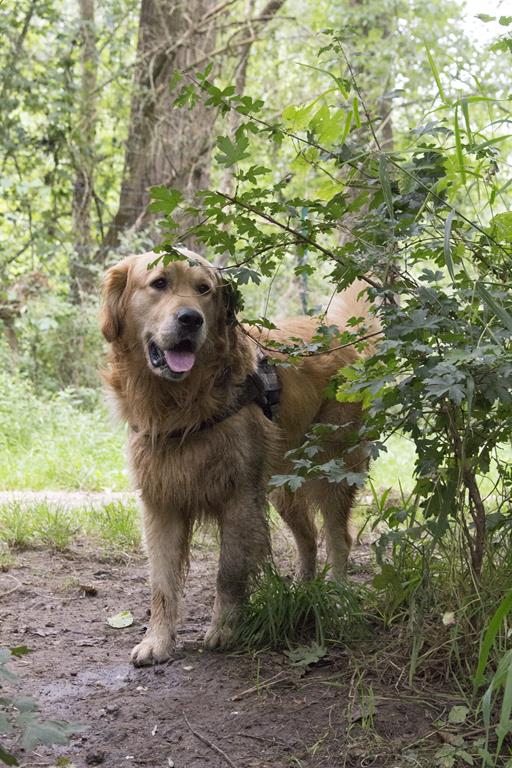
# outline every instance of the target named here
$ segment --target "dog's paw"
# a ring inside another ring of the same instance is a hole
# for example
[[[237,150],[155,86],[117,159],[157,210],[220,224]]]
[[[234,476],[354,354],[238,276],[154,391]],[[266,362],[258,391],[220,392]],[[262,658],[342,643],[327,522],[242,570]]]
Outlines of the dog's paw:
[[[225,621],[221,622],[212,622],[212,623],[206,633],[203,641],[204,647],[210,650],[226,648],[231,642],[233,638],[233,628]]]
[[[144,639],[137,645],[133,649],[131,653],[131,661],[136,666],[142,666],[156,664],[164,662],[171,658],[175,649],[175,642],[174,638],[167,636],[158,636],[149,632]]]

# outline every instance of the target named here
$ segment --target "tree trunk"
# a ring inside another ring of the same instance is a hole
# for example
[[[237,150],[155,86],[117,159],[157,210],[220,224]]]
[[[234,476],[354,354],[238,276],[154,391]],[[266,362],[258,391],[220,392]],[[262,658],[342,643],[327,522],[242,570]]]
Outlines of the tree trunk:
[[[207,59],[213,48],[214,38],[213,25],[209,23],[208,16],[214,5],[214,0],[190,0],[186,3],[179,0],[142,0],[129,132],[126,149],[124,170],[118,209],[103,241],[100,258],[104,257],[108,249],[118,245],[121,233],[129,228],[137,230],[147,225],[150,218],[147,209],[150,186],[164,184],[180,189],[187,198],[208,184],[212,130],[215,113],[199,102],[191,108],[172,106],[177,90],[170,87],[173,74],[188,67],[194,61],[203,57]]]
[[[72,218],[74,241],[74,250],[69,263],[71,297],[76,304],[83,296],[91,292],[95,284],[95,277],[92,260],[91,208],[93,197],[93,182],[95,158],[96,112],[97,58],[95,31],[95,13],[94,0],[79,0],[81,48],[81,85],[78,109],[79,116],[72,153],[75,169],[75,178],[72,203]]]

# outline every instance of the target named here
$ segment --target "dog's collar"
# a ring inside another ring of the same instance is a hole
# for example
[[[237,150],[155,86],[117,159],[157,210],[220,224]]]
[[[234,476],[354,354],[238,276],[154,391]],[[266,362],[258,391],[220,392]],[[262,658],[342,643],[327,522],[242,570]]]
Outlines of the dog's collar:
[[[165,437],[169,439],[180,439],[212,427],[224,421],[237,413],[244,407],[255,402],[262,410],[264,414],[269,420],[273,420],[276,416],[279,408],[281,388],[280,382],[276,367],[265,356],[260,355],[258,359],[258,366],[256,370],[248,375],[242,385],[238,387],[239,391],[232,405],[215,416],[202,422],[191,431],[183,429],[165,433]],[[131,425],[132,432],[140,433],[139,428],[135,425]],[[229,372],[224,371],[220,380],[225,380]]]

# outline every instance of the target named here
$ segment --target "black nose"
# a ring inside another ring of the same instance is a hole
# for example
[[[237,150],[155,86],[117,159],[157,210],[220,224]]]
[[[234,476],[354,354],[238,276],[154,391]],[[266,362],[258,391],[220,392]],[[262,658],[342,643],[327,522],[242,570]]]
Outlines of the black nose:
[[[201,313],[191,308],[182,308],[177,311],[176,318],[181,325],[190,330],[197,330],[202,326],[204,319]]]

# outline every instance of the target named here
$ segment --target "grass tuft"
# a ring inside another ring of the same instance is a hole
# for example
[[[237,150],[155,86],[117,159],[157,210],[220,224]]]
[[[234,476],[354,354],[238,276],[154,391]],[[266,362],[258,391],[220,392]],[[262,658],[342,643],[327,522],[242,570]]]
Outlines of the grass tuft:
[[[9,571],[15,564],[15,558],[8,546],[8,545],[0,541],[0,573]]]
[[[46,501],[42,501],[35,504],[27,505],[17,500],[0,505],[0,541],[4,543],[9,547],[15,547],[19,549],[25,549],[31,546],[42,544],[57,550],[64,550],[68,548],[79,529],[71,513],[60,506],[51,504]]]
[[[265,648],[279,649],[313,641],[322,646],[328,642],[342,642],[347,636],[354,637],[355,627],[362,625],[360,592],[355,586],[347,583],[341,584],[329,579],[327,568],[313,579],[306,581],[291,581],[283,577],[269,565],[256,580],[233,640],[233,645],[244,650],[253,650]]]
[[[23,549],[42,545],[60,551],[68,549],[80,535],[86,535],[98,542],[108,555],[116,557],[127,555],[140,548],[141,536],[138,521],[138,511],[135,499],[130,499],[126,502],[118,501],[108,503],[98,507],[78,508],[68,509],[45,500],[34,503],[25,503],[15,500],[0,505],[0,544],[8,551],[12,548]]]
[[[98,538],[107,551],[112,552],[116,555],[130,552],[139,548],[141,544],[141,536],[138,507],[135,499],[131,499],[126,502],[118,501],[111,502],[90,511],[85,520],[84,525],[85,532]]]

